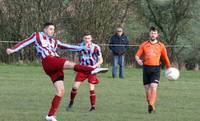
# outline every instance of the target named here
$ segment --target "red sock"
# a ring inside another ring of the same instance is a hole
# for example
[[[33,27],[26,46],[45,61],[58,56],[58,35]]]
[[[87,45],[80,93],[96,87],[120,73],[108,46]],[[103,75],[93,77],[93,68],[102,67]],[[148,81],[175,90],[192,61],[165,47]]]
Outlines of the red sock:
[[[77,64],[74,66],[74,70],[77,72],[80,72],[88,74],[90,74],[93,69],[94,71],[94,68],[87,66]]]
[[[90,90],[90,102],[92,107],[95,107],[96,105],[96,95],[94,90]]]
[[[72,88],[70,97],[70,101],[74,101],[74,99],[77,93],[77,89],[73,88]]]
[[[48,114],[48,116],[53,116],[57,110],[58,107],[62,98],[56,95],[55,95],[52,101],[52,104],[50,110]]]

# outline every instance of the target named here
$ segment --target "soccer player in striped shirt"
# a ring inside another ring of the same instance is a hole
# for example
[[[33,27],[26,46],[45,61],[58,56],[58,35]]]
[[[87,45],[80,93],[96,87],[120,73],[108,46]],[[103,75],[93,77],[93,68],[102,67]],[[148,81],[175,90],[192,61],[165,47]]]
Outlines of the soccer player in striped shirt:
[[[80,56],[80,64],[83,65],[92,66],[90,67],[96,68],[100,66],[103,62],[102,54],[101,51],[100,47],[96,44],[92,42],[92,36],[90,32],[87,32],[84,34],[83,41],[80,45],[82,46],[86,46],[87,49],[83,50],[79,52]],[[72,88],[70,98],[70,102],[67,108],[68,111],[72,108],[74,101],[76,94],[77,96],[77,91],[79,88],[82,82],[88,79],[89,85],[90,98],[90,102],[91,106],[90,111],[95,111],[96,102],[95,85],[99,83],[99,81],[96,76],[97,75],[88,74],[80,72],[79,71],[76,75],[74,84]]]
[[[55,117],[55,113],[60,103],[61,99],[64,95],[64,84],[63,79],[64,81],[64,76],[63,69],[72,69],[77,72],[81,72],[87,74],[93,73],[94,74],[102,71],[100,70],[102,69],[94,69],[93,67],[76,64],[75,63],[63,58],[59,57],[59,56],[56,52],[57,48],[69,50],[74,51],[80,51],[86,49],[84,46],[77,46],[65,44],[63,43],[59,40],[54,37],[54,35],[55,27],[53,23],[45,23],[44,25],[43,32],[37,32],[33,33],[30,37],[22,41],[17,44],[12,48],[7,48],[7,54],[11,54],[18,51],[23,48],[29,45],[34,44],[37,54],[41,59],[42,65],[45,72],[51,79],[56,90],[55,96],[54,97],[52,101],[51,107],[47,116],[46,115],[46,120],[49,121],[57,121]]]
[[[150,34],[150,40],[148,40],[144,42],[140,45],[139,49],[136,54],[135,58],[137,62],[139,65],[143,66],[143,82],[146,94],[146,98],[148,105],[148,112],[150,113],[155,112],[155,104],[157,96],[157,88],[159,83],[160,77],[160,56],[162,56],[165,62],[166,66],[166,68],[170,68],[171,65],[170,64],[169,58],[168,58],[166,49],[164,44],[158,41],[157,39],[159,35],[158,33],[158,29],[154,27],[152,27],[151,26],[149,36]],[[144,59],[143,62],[140,58],[142,55],[143,54],[144,55]]]

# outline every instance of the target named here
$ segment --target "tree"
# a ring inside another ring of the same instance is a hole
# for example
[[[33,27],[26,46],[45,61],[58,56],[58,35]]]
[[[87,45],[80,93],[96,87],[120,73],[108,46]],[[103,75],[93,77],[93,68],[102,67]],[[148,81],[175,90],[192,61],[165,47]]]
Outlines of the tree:
[[[125,0],[121,1],[117,0],[71,0],[67,5],[67,10],[63,20],[64,20],[62,24],[66,27],[69,37],[71,43],[79,43],[82,38],[84,31],[88,31],[92,32],[94,36],[94,40],[98,43],[109,43],[110,36],[113,34],[113,29],[114,31],[116,27],[121,26],[125,23],[126,18],[128,14],[130,0]],[[105,56],[105,58],[109,58],[108,49],[106,46],[102,46],[103,53]]]
[[[57,0],[56,2],[53,0],[33,0],[35,1],[29,0],[2,0],[0,4],[1,8],[0,9],[0,16],[1,14],[0,21],[0,30],[1,28],[0,35],[0,41],[19,41],[29,36],[35,31],[41,31],[42,27],[44,23],[49,21],[57,23],[59,23],[60,20],[62,15],[62,12],[64,8],[64,4],[63,0]],[[0,43],[1,49],[0,57],[0,61],[9,63],[12,61],[27,60],[31,61],[35,60],[34,52],[34,48],[28,48],[24,50],[21,51],[21,52],[11,56],[7,56],[4,50],[14,44],[6,43]],[[26,53],[23,52],[25,51]]]
[[[145,22],[147,26],[153,25],[157,26],[160,30],[162,37],[167,44],[172,45],[181,44],[182,40],[181,42],[180,38],[187,34],[190,27],[189,22],[193,19],[192,12],[194,10],[195,2],[196,4],[197,0],[186,0],[188,1],[182,0],[170,0],[165,2],[161,2],[157,0],[138,0],[137,5],[137,10],[140,15],[144,18],[145,18]],[[178,60],[180,54],[184,48],[185,47],[178,48],[170,47],[172,48],[168,48],[170,57],[175,66],[179,66],[177,65],[176,65],[179,59]]]

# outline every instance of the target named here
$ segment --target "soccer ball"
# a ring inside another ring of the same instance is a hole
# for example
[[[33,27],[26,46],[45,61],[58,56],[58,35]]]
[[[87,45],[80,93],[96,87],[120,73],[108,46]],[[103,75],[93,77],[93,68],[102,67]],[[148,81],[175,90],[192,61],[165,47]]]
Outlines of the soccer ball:
[[[179,78],[180,74],[179,70],[177,68],[171,67],[170,68],[166,70],[165,75],[165,77],[169,80],[177,80]]]

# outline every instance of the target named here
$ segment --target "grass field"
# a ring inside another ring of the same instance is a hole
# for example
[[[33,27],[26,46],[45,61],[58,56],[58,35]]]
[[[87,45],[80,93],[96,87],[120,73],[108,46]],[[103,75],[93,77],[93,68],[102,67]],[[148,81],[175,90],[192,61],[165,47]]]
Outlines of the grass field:
[[[58,110],[57,115],[58,121],[200,121],[200,72],[185,71],[181,73],[180,79],[176,81],[167,81],[163,76],[164,71],[162,73],[161,82],[158,90],[157,111],[155,114],[148,114],[146,108],[145,97],[141,77],[142,73],[140,69],[125,69],[125,80],[117,79],[112,79],[111,75],[111,71],[105,74],[100,74],[101,83],[96,87],[97,97],[97,108],[96,112],[89,113],[89,94],[87,81],[82,85],[77,96],[75,104],[72,112],[66,112],[65,109],[73,81],[74,77],[74,71],[65,71],[65,87],[66,93]],[[0,121],[43,121],[49,109],[52,97],[54,93],[54,89],[48,77],[45,75],[40,66],[14,65],[0,65]]]

